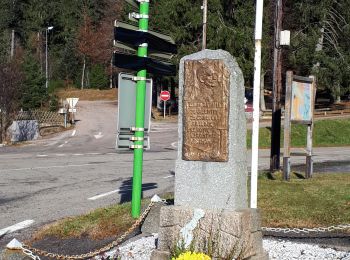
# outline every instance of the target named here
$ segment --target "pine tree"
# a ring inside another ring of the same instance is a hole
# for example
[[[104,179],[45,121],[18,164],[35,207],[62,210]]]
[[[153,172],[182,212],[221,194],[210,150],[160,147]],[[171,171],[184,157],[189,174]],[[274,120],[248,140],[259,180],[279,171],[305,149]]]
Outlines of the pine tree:
[[[45,87],[45,78],[42,74],[40,70],[40,65],[31,53],[27,53],[24,60],[23,65],[23,70],[25,78],[23,85],[21,101],[21,107],[25,110],[40,108],[44,106],[48,99],[47,91]]]

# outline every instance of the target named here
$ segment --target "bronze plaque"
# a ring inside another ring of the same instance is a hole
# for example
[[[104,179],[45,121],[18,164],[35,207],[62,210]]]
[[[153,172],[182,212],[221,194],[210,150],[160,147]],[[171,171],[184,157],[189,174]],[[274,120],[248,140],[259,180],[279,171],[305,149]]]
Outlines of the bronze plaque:
[[[185,71],[183,107],[184,108],[183,119],[183,160],[193,161],[222,162],[228,161],[228,121],[229,117],[228,113],[229,109],[229,83],[230,74],[223,61],[219,60],[203,59],[201,60],[191,60],[185,61]]]

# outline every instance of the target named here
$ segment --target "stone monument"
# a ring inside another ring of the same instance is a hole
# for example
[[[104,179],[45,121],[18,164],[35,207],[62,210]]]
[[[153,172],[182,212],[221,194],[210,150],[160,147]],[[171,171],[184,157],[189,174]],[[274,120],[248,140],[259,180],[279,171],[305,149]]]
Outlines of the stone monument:
[[[246,122],[244,108],[244,82],[242,72],[234,59],[228,52],[220,50],[205,50],[182,58],[180,62],[179,85],[179,132],[178,155],[175,170],[175,205],[161,208],[158,248],[153,254],[152,259],[167,259],[169,252],[177,248],[208,253],[215,259],[269,259],[262,247],[262,234],[260,228],[260,217],[257,211],[248,208],[247,199]]]

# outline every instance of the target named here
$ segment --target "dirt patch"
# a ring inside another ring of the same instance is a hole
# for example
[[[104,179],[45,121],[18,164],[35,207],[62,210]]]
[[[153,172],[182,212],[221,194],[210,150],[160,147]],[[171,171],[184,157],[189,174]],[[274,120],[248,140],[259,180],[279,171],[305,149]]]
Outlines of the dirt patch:
[[[86,237],[76,238],[62,239],[52,236],[48,236],[43,239],[27,243],[32,246],[38,249],[44,250],[49,252],[64,255],[75,255],[84,254],[98,250],[114,241],[119,237],[115,236],[100,240],[94,240],[90,238]],[[137,230],[133,233],[127,237],[125,241],[139,234],[141,230]],[[53,258],[40,257],[40,259],[51,259]]]
[[[42,137],[46,137],[54,134],[62,132],[68,130],[62,126],[51,126],[49,127],[44,127],[40,128],[39,132]]]
[[[92,89],[86,89],[82,90],[74,88],[68,88],[70,89],[65,89],[57,91],[57,96],[61,99],[71,98],[72,97],[79,98],[80,101],[90,101],[103,100],[107,100],[111,101],[113,100],[117,100],[118,94],[118,90],[115,88],[106,90]]]
[[[158,109],[154,107],[152,107],[152,119],[153,121],[162,122],[177,122],[178,120],[178,114],[176,113],[172,113],[170,116],[167,112],[165,119],[162,111],[158,111]]]

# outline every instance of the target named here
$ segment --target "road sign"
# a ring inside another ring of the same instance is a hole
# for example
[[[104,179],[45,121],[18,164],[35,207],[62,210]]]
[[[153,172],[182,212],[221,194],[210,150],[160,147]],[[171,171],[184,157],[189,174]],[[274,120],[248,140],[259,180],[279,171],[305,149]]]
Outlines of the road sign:
[[[140,31],[137,27],[123,22],[115,21],[114,35],[115,41],[120,43],[125,44],[136,49],[140,44],[147,43],[148,45],[148,50],[154,53],[160,52],[163,53],[173,54],[177,53],[177,48],[174,41],[170,36],[166,35],[153,31]]]
[[[78,102],[79,100],[79,98],[66,98],[67,103],[68,103],[70,108],[74,108]]]
[[[134,0],[125,0],[125,1],[134,7],[137,8],[139,7],[138,1]]]
[[[160,95],[160,99],[164,101],[168,101],[170,99],[170,95],[169,91],[161,91]]]
[[[123,149],[129,150],[130,145],[134,143],[130,139],[134,134],[131,130],[132,127],[135,127],[135,114],[136,92],[136,82],[133,75],[124,73],[120,73],[118,79],[118,113],[117,128],[118,134],[117,138],[116,147],[118,150]],[[152,79],[147,79],[146,84],[145,114],[144,116],[145,120],[144,125],[145,135],[149,135],[151,118],[152,92]],[[146,149],[149,148],[149,140],[147,137],[147,142],[144,143]]]
[[[171,60],[169,59],[173,58],[174,54],[166,53],[151,50],[148,52],[148,56],[152,58],[166,61]],[[120,42],[118,41],[114,41],[114,46],[121,52],[125,52],[130,54],[134,54],[137,52],[137,48]]]
[[[113,65],[117,67],[137,71],[145,69],[150,73],[154,74],[159,75],[169,76],[176,75],[176,66],[170,63],[169,63],[158,61],[154,59],[146,57],[139,57],[137,56],[118,53],[114,53],[113,58]]]

